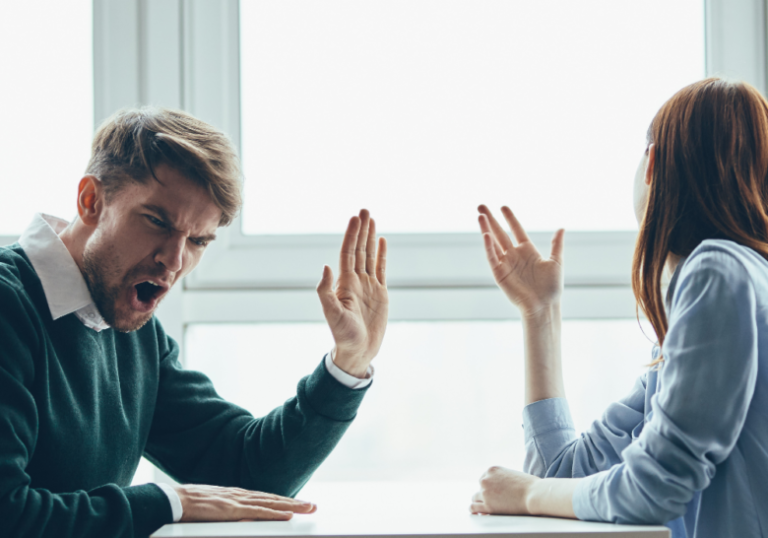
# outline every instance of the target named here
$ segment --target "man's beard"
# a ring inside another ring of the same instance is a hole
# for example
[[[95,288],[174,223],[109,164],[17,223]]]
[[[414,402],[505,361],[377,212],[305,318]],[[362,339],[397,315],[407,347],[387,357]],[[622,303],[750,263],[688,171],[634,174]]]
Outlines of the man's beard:
[[[140,329],[152,318],[154,312],[149,312],[136,319],[121,319],[116,306],[121,294],[125,292],[132,276],[137,275],[140,271],[139,267],[134,268],[121,280],[119,276],[119,269],[115,263],[116,257],[110,247],[99,249],[86,247],[83,253],[83,265],[82,270],[85,281],[95,304],[105,322],[113,328],[121,332],[131,332]],[[118,283],[109,284],[110,278]]]

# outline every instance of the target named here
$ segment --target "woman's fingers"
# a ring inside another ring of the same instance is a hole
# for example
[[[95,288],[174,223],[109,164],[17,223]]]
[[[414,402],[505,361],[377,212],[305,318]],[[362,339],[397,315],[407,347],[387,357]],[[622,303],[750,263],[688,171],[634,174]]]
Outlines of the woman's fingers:
[[[489,233],[483,233],[482,235],[487,258],[490,265],[494,269],[499,263],[499,259],[496,253],[496,248],[494,244],[494,241]]]
[[[507,221],[518,244],[524,243],[530,241],[524,229],[510,208],[504,205],[500,210]]]
[[[507,251],[514,247],[514,245],[508,234],[504,230],[492,214],[486,205],[480,205],[477,210],[487,218],[490,224],[491,230],[497,241],[501,246],[503,251]]]
[[[489,513],[487,506],[484,503],[480,502],[473,502],[470,506],[470,512],[474,514],[485,514]]]
[[[478,218],[482,234],[486,234],[490,236],[492,243],[494,247],[496,257],[500,259],[505,255],[505,251],[498,242],[496,238],[496,234],[494,234],[491,228],[490,222],[485,214],[481,214]],[[515,247],[511,246],[506,251],[511,253]]]

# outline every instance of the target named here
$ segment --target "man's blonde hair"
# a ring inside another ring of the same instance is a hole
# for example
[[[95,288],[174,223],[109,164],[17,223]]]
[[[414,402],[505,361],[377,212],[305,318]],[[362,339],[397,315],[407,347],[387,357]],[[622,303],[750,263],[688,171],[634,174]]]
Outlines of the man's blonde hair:
[[[129,181],[144,183],[151,178],[157,179],[154,171],[158,165],[167,165],[207,190],[212,200],[222,211],[220,226],[230,225],[242,205],[241,187],[242,183],[239,161],[233,144],[224,133],[182,111],[153,107],[120,110],[104,121],[97,131],[92,144],[92,154],[86,172],[99,178],[105,189],[107,202],[111,201],[120,190]]]

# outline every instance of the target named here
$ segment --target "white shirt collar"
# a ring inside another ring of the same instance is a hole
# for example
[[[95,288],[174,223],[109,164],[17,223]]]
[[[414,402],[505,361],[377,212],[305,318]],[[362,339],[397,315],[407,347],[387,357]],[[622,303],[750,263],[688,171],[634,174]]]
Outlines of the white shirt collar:
[[[109,328],[96,307],[80,270],[58,234],[69,225],[67,221],[53,216],[37,213],[32,222],[19,239],[19,243],[25,252],[40,279],[52,317],[56,320],[71,313],[75,314],[80,321],[90,328],[99,331]]]

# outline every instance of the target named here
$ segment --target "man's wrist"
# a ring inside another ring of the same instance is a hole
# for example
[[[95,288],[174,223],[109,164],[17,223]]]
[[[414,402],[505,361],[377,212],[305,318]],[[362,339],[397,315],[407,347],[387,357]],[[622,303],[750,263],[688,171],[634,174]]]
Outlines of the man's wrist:
[[[359,354],[350,353],[336,347],[331,350],[331,357],[334,364],[344,372],[354,377],[361,379],[365,379],[367,376],[368,368],[370,364],[370,360],[361,360]]]
[[[183,506],[178,491],[173,487],[164,483],[154,483],[165,493],[171,507],[173,523],[179,522],[183,516]]]

